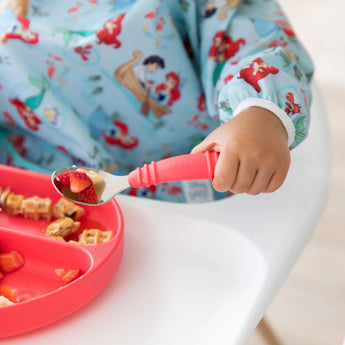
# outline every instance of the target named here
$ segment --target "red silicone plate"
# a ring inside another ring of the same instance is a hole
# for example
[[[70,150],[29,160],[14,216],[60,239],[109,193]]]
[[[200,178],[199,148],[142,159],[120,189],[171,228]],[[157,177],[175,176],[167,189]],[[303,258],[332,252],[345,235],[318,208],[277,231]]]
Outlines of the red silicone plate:
[[[0,211],[0,252],[18,251],[24,258],[25,262],[23,266],[17,270],[7,274],[0,280],[0,284],[4,284],[17,289],[20,297],[31,299],[8,306],[0,308],[0,339],[42,327],[66,316],[86,304],[106,286],[119,266],[123,251],[123,218],[119,207],[115,199],[103,205],[94,207],[84,207],[86,213],[80,220],[81,224],[80,230],[92,228],[113,232],[113,238],[106,243],[90,246],[82,246],[50,239],[45,237],[45,230],[49,222],[45,220],[26,219],[22,216],[11,216],[4,211]],[[13,192],[28,197],[35,196],[51,198],[53,204],[61,198],[51,184],[50,176],[15,168],[0,165],[0,188],[10,187]],[[67,284],[63,284],[61,277],[56,276],[55,269],[80,269],[80,277]]]

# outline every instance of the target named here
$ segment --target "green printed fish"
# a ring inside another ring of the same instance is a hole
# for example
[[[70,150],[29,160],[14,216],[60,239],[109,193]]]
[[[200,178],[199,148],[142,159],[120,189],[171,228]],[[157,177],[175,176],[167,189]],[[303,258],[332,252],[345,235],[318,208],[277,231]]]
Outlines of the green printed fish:
[[[49,89],[50,85],[48,79],[43,76],[42,80],[29,76],[29,82],[40,89],[40,91],[37,95],[30,97],[26,98],[25,104],[32,109],[36,109],[41,103],[43,99],[45,92]]]
[[[306,138],[307,134],[303,131],[305,130],[304,123],[304,118],[306,117],[301,117],[301,118],[297,120],[296,124],[295,139],[297,143],[301,142],[302,141]]]
[[[53,35],[60,34],[64,35],[63,36],[65,46],[67,46],[70,42],[72,38],[72,35],[78,35],[84,37],[88,37],[94,35],[98,31],[94,30],[79,30],[81,31],[74,30],[70,30],[63,28],[58,28],[60,27],[53,29]]]

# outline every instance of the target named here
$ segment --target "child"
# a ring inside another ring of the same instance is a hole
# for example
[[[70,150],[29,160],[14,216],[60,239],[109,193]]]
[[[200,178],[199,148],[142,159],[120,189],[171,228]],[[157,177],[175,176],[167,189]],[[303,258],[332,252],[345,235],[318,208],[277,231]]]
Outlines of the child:
[[[92,4],[85,0],[76,3],[33,0],[0,0],[0,132],[0,139],[5,145],[0,146],[0,163],[15,165],[20,155],[20,165],[37,166],[37,170],[49,172],[57,168],[74,164],[99,167],[117,174],[124,174],[144,163],[190,152],[220,151],[212,188],[205,182],[176,182],[140,190],[128,190],[129,194],[173,201],[203,201],[222,198],[233,193],[257,194],[276,191],[283,183],[290,165],[290,150],[306,137],[309,124],[311,96],[309,84],[313,71],[312,63],[275,0],[145,0],[101,1]],[[200,107],[201,98],[206,106]],[[153,79],[147,80],[147,72]]]

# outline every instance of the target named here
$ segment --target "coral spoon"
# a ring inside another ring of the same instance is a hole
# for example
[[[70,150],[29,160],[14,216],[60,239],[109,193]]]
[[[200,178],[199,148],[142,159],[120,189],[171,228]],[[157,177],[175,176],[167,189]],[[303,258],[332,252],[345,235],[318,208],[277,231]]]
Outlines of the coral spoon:
[[[219,153],[214,151],[208,152],[181,155],[164,159],[156,162],[154,161],[134,170],[125,176],[117,176],[101,170],[85,167],[81,168],[86,171],[95,173],[99,175],[103,184],[102,191],[97,192],[98,196],[98,203],[92,204],[80,201],[74,194],[62,189],[59,185],[59,175],[68,172],[74,171],[80,168],[75,166],[67,167],[59,169],[53,172],[52,177],[52,182],[57,191],[65,197],[81,204],[94,205],[100,205],[105,203],[114,198],[117,194],[130,187],[135,188],[149,187],[152,185],[157,185],[161,183],[186,180],[213,180],[215,168]]]

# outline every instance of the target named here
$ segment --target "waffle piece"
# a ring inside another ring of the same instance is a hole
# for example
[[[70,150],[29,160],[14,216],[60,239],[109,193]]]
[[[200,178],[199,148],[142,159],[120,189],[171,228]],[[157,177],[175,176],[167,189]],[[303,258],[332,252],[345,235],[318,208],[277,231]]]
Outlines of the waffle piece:
[[[80,242],[73,240],[69,240],[68,243],[70,243],[80,245]]]
[[[98,229],[85,229],[82,233],[79,238],[79,244],[86,245],[94,245],[103,243],[109,241],[112,237],[113,236],[112,231],[102,231]]]
[[[50,198],[39,198],[38,196],[34,196],[34,197],[27,198],[22,201],[22,214],[23,214],[25,218],[33,218],[36,220],[41,219],[39,218],[44,218],[50,221],[52,216],[52,202]]]
[[[54,205],[53,210],[53,214],[56,218],[60,218],[69,217],[75,220],[76,221],[80,219],[85,213],[85,211],[82,207],[78,206],[72,202],[64,198],[60,198],[60,200]]]
[[[12,215],[16,215],[21,214],[22,206],[22,202],[24,199],[23,195],[17,194],[11,192],[7,197],[4,206],[7,212]]]
[[[10,188],[8,187],[5,189],[3,190],[0,186],[0,205],[4,205],[6,202],[8,196],[11,192]]]
[[[64,238],[76,232],[80,226],[80,222],[76,221],[75,222],[72,218],[66,217],[65,218],[61,218],[50,224],[48,226],[46,230],[46,236],[49,237],[57,238],[61,237]]]
[[[58,240],[58,241],[65,242],[65,239],[61,236],[47,236],[51,239]]]
[[[9,305],[13,305],[14,303],[5,297],[6,296],[0,295],[0,307],[4,307]]]

